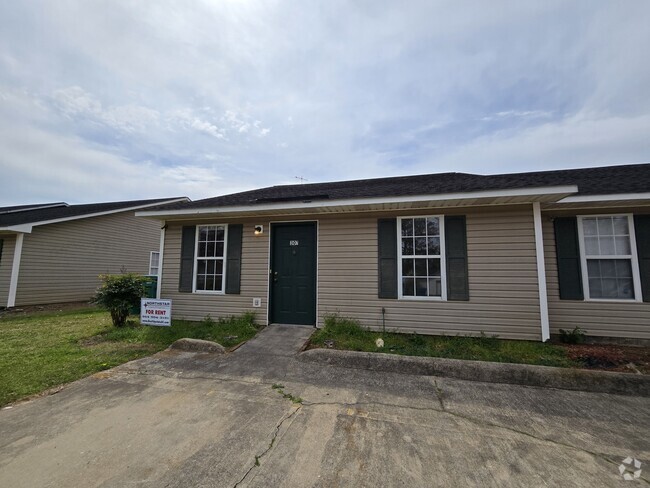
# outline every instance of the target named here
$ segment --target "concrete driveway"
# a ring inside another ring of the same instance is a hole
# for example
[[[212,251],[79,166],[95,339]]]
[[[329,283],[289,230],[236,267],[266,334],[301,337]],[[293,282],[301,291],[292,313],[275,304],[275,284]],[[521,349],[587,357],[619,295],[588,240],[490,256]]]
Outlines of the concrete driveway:
[[[0,487],[8,487],[292,487],[353,487],[583,486],[588,487],[647,486],[650,473],[650,408],[649,399],[481,383],[338,368],[298,362],[294,357],[313,329],[308,328],[271,326],[234,353],[224,356],[169,351],[75,382],[58,393],[0,411]],[[644,462],[642,479],[625,483],[617,467],[629,455]],[[285,394],[303,398],[301,405],[280,394],[278,383]]]

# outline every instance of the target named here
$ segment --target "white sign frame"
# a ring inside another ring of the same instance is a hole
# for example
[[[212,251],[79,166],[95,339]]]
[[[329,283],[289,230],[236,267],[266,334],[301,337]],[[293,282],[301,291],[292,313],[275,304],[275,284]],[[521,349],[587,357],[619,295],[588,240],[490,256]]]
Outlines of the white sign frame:
[[[147,298],[141,298],[140,322],[142,325],[161,326],[171,326],[172,306],[172,300],[166,300]]]

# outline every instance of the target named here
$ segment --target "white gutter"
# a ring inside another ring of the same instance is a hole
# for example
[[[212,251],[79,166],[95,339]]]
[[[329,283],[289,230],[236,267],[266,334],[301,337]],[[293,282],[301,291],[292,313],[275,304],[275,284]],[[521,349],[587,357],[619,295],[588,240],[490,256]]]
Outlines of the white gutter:
[[[15,301],[17,289],[20,265],[24,238],[24,234],[20,233],[16,235],[14,250],[12,268],[9,286],[9,291],[7,303],[8,308],[15,306]]]
[[[242,206],[226,206],[172,210],[142,211],[136,212],[136,217],[151,217],[197,215],[205,214],[247,212],[336,207],[345,206],[402,203],[414,203],[426,201],[459,200],[466,199],[516,197],[554,195],[559,196],[578,192],[578,187],[574,185],[562,186],[501,190],[450,193],[442,194],[389,197],[359,198],[350,199],[328,200],[318,199],[313,201],[306,197],[304,201],[284,202],[264,204],[254,204]]]
[[[535,242],[537,265],[537,272],[538,284],[542,342],[547,341],[550,337],[550,331],[548,309],[547,289],[546,280],[546,276],[543,241],[543,233],[541,213],[540,202],[533,202],[533,209]]]
[[[163,265],[164,247],[167,223],[163,221],[162,224],[163,224],[160,230],[159,258],[158,267],[157,287],[156,292],[156,298],[159,299],[161,298],[162,281],[163,271]]]
[[[557,202],[561,204],[568,203],[579,203],[602,202],[607,201],[630,200],[641,200],[650,199],[650,192],[643,193],[634,193],[614,194],[592,195],[584,195],[568,196]]]

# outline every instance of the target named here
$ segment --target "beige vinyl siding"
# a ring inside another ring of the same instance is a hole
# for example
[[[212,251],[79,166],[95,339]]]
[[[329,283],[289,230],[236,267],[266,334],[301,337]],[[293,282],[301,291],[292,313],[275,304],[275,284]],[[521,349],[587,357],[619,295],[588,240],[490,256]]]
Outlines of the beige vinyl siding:
[[[561,300],[559,296],[558,276],[554,232],[552,220],[556,213],[544,213],[543,218],[544,244],[547,275],[547,284],[550,330],[551,334],[558,334],[560,329],[572,329],[577,326],[585,330],[588,335],[594,336],[650,339],[650,303],[645,302],[613,302]],[[626,210],[581,210],[576,213],[580,215],[599,214],[634,213]],[[568,216],[564,211],[561,215]],[[572,215],[576,215],[575,210]]]
[[[441,211],[369,214],[316,216],[312,219],[302,215],[298,220],[318,220],[318,277],[317,306],[318,324],[322,326],[324,314],[335,313],[358,319],[366,326],[378,328],[382,325],[381,307],[386,308],[386,328],[425,334],[496,334],[502,337],[539,340],[541,336],[532,209],[531,205],[505,208],[479,209],[450,212],[467,215],[468,257],[470,300],[466,302],[378,299],[377,294],[378,269],[377,218],[404,215],[437,215]],[[162,298],[173,298],[174,317],[200,320],[209,314],[213,318],[255,310],[261,323],[267,320],[269,233],[269,220],[253,219],[244,221],[241,287],[241,295],[204,295],[178,292],[182,223],[169,223],[164,249]],[[264,236],[253,236],[254,224],[262,224],[266,227]],[[262,307],[254,310],[251,302],[254,297],[262,297]],[[228,223],[228,220],[205,220],[200,223]]]
[[[4,240],[0,262],[0,308],[7,306],[11,274],[13,262],[13,256],[15,244],[15,235],[0,235],[0,240]]]
[[[160,235],[160,222],[135,217],[133,211],[57,223],[34,227],[32,233],[25,235],[16,299],[16,306],[89,300],[99,285],[98,274],[120,273],[122,269],[141,274],[148,274],[150,251],[159,249]]]
[[[178,291],[180,267],[180,254],[183,225],[196,225],[196,221],[181,224],[169,222],[166,232],[163,259],[163,266],[161,298],[172,299],[172,312],[175,319],[201,320],[208,316],[215,319],[252,311],[256,312],[256,319],[259,323],[266,324],[267,318],[267,292],[269,233],[268,221],[257,220],[239,220],[235,222],[228,220],[211,220],[200,222],[205,224],[243,223],[240,294],[182,293]],[[263,235],[255,236],[253,226],[257,224],[263,224],[265,231]],[[258,308],[253,308],[253,298],[261,298],[263,304]]]
[[[476,335],[482,332],[512,338],[539,340],[541,336],[532,207],[524,206],[505,210],[495,209],[453,210],[445,213],[465,214],[467,218],[468,264],[470,300],[465,302],[431,300],[381,299],[377,298],[378,264],[377,237],[377,215],[320,219],[319,231],[319,326],[327,313],[336,313],[358,319],[366,326],[377,328],[382,326],[382,306],[386,311],[386,328],[423,334],[451,334]],[[437,215],[436,211],[392,215]]]

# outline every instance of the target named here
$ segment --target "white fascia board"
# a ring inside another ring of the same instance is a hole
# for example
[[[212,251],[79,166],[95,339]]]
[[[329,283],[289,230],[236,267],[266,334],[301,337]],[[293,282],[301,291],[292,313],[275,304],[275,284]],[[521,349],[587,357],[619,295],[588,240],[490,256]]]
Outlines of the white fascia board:
[[[19,233],[31,233],[34,224],[22,224],[20,225],[10,226],[6,227],[2,227],[1,226],[0,231],[5,231]]]
[[[297,202],[287,202],[268,204],[257,204],[242,206],[229,206],[174,210],[144,211],[136,212],[136,216],[143,217],[155,217],[162,218],[174,216],[245,212],[296,209],[337,207],[342,206],[421,202],[430,201],[460,200],[471,198],[493,198],[558,195],[562,196],[572,193],[577,193],[578,187],[574,185],[517,189],[464,192],[440,194],[390,197],[362,198],[331,200],[321,200]]]
[[[175,199],[131,207],[117,209],[106,211],[67,217],[43,221],[34,222],[17,226],[13,226],[4,228],[0,228],[0,230],[5,230],[3,229],[11,230],[29,226],[29,231],[18,230],[18,232],[32,232],[30,227],[83,219],[119,213],[139,210],[145,208],[179,202],[184,202],[190,200],[186,197],[183,198]]]
[[[581,203],[600,202],[626,200],[643,200],[650,199],[650,192],[646,192],[644,193],[631,193],[615,194],[593,195],[584,195],[582,196],[578,195],[565,197],[557,202],[561,204],[566,203]]]

